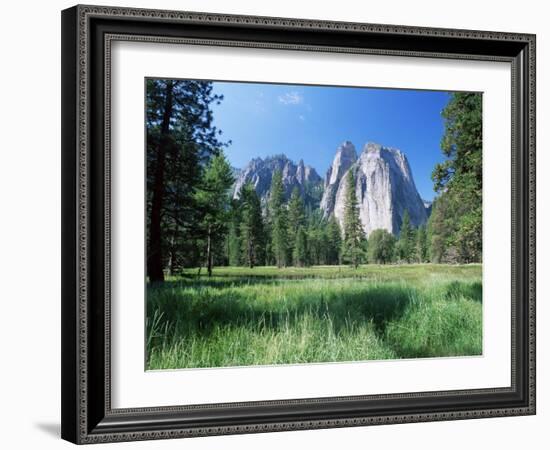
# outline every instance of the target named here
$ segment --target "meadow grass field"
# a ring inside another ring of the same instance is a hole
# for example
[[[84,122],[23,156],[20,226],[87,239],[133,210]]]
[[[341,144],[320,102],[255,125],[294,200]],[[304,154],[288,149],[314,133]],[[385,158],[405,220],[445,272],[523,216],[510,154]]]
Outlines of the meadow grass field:
[[[482,351],[482,294],[481,265],[451,265],[413,264],[409,265],[366,265],[355,269],[343,266],[317,266],[309,268],[294,268],[258,267],[251,269],[236,267],[215,268],[212,277],[198,276],[196,269],[185,271],[181,276],[168,278],[164,283],[147,285],[147,369],[195,368],[412,358],[480,355]]]

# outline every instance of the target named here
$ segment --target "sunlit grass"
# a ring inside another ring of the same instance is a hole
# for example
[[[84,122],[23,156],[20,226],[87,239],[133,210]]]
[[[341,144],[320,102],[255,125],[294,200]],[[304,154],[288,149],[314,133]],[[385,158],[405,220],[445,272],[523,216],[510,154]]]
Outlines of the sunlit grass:
[[[161,369],[307,363],[446,356],[479,355],[482,347],[481,322],[481,265],[450,266],[425,264],[421,265],[381,266],[369,265],[355,269],[338,266],[322,266],[310,268],[216,268],[213,277],[197,276],[197,270],[190,270],[161,284],[148,286],[147,317],[147,368]]]

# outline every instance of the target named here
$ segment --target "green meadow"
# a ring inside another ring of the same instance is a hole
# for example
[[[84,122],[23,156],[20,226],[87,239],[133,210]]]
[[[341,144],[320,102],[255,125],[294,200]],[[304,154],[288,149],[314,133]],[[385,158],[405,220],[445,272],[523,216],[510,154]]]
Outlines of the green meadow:
[[[369,265],[356,269],[344,266],[318,266],[307,268],[256,267],[252,269],[237,267],[215,268],[210,278],[203,272],[199,277],[197,269],[184,271],[179,277],[169,277],[164,283],[149,283],[147,289],[147,370],[195,368],[372,360],[480,355],[482,351],[482,273],[480,264],[458,265],[419,264],[403,265]]]

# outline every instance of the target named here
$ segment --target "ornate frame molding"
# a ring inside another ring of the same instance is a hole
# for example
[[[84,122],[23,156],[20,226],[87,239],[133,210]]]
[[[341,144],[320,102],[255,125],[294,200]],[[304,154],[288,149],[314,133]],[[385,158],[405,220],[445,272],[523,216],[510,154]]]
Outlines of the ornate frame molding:
[[[64,240],[63,263],[63,378],[72,381],[63,387],[62,435],[75,443],[89,443],[291,430],[535,414],[535,35],[523,34],[309,20],[90,6],[77,6],[63,12],[63,75],[64,79],[63,116],[63,206]],[[513,203],[513,252],[520,251],[513,258],[513,302],[517,293],[528,293],[513,306],[512,381],[511,388],[299,400],[116,410],[111,409],[110,396],[110,85],[111,43],[116,40],[254,47],[258,48],[393,55],[400,56],[506,61],[512,64],[512,95],[513,197],[519,200]],[[470,400],[496,394],[517,394],[519,388],[523,389],[521,398],[502,407],[495,406],[382,414],[373,413],[356,416],[344,414],[340,417],[248,423],[170,426],[168,421],[174,415],[188,411],[243,407],[288,407],[361,400],[366,402],[395,399],[412,402],[428,397],[466,397]],[[322,31],[338,35],[344,40],[349,35],[375,36],[379,43],[388,38],[413,38],[430,48],[418,50],[411,47],[405,49],[257,40],[162,36],[94,29],[99,19],[110,21],[120,28],[130,21],[135,24],[159,23],[172,27],[220,28],[241,27],[252,33],[266,29],[273,37],[282,32]],[[99,272],[91,273],[96,253],[103,256],[102,324],[92,318],[98,307],[91,294],[98,289],[94,282]],[[499,43],[493,53],[461,51],[445,52],[435,45],[443,40],[460,43],[468,40],[471,48],[480,48],[482,43]],[[102,104],[104,121],[99,138],[94,138],[97,126],[91,113],[98,95],[98,70],[104,72]],[[92,141],[103,145],[102,178],[98,179],[97,167],[92,164]],[[98,364],[97,356],[90,356],[102,341],[104,362],[102,370],[89,370]],[[103,386],[102,406],[91,401],[89,396],[97,394],[97,386]],[[92,241],[91,233],[97,233],[98,221],[103,221],[103,239]],[[526,339],[518,357],[517,338]],[[103,187],[97,192],[97,183]],[[523,180],[525,188],[517,180]]]

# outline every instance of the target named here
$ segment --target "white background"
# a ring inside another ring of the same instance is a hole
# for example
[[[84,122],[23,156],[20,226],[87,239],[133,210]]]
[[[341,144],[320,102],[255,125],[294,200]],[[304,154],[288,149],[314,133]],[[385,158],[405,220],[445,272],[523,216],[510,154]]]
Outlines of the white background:
[[[511,198],[502,192],[510,192],[511,150],[510,115],[511,72],[509,63],[388,57],[383,56],[293,52],[253,49],[115,42],[112,49],[112,229],[112,357],[113,365],[112,404],[114,408],[125,408],[187,404],[375,394],[510,386],[510,266]],[[135,304],[145,297],[143,278],[145,233],[144,226],[144,157],[135,150],[143,147],[143,99],[144,77],[153,74],[160,77],[212,78],[225,80],[272,81],[327,85],[340,84],[483,92],[483,131],[484,198],[501,201],[485,201],[483,207],[484,232],[483,305],[483,356],[328,364],[315,364],[200,370],[144,371],[145,309]]]
[[[5,448],[69,448],[70,444],[59,441],[60,355],[60,122],[60,10],[73,3],[55,0],[48,2],[11,2],[2,9],[1,45],[2,51],[0,126],[3,158],[1,168],[2,214],[0,240],[2,286],[0,324],[1,349],[0,392],[2,429],[0,443]],[[538,189],[538,275],[538,416],[525,417],[282,433],[205,438],[189,440],[116,444],[119,448],[172,448],[209,449],[301,448],[305,446],[359,448],[390,448],[454,449],[491,447],[502,449],[526,447],[543,448],[550,416],[550,392],[545,382],[548,378],[549,309],[547,304],[549,263],[544,257],[549,248],[548,225],[549,213],[542,200],[549,187],[549,177],[544,177],[544,168],[550,165],[547,149],[550,145],[546,124],[549,120],[550,96],[548,86],[542,82],[550,77],[548,50],[550,35],[542,2],[524,0],[521,4],[516,1],[483,2],[466,0],[443,4],[439,1],[393,1],[365,3],[349,0],[300,2],[283,0],[266,2],[237,0],[121,1],[111,0],[107,4],[236,13],[400,24],[526,32],[538,33],[538,171],[540,178]]]

